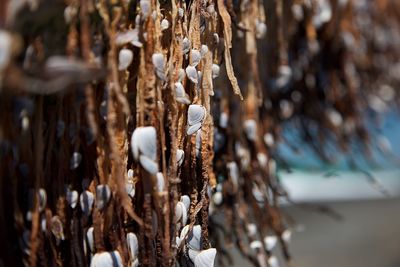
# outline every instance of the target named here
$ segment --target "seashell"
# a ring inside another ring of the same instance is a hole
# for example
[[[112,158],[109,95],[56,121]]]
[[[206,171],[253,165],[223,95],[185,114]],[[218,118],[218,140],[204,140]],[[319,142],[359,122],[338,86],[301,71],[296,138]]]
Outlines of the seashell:
[[[263,138],[264,138],[264,141],[267,146],[270,147],[274,146],[274,136],[270,133],[266,133]]]
[[[181,241],[184,240],[187,235],[188,235],[190,226],[188,225],[186,225],[181,231],[180,235],[180,239]]]
[[[188,123],[189,125],[193,125],[198,123],[202,123],[205,117],[206,111],[206,109],[201,105],[195,104],[193,104],[189,106],[188,111]]]
[[[115,43],[120,46],[130,43],[137,47],[142,47],[143,45],[139,40],[139,30],[135,28],[127,31],[118,33],[116,36]],[[132,57],[133,59],[133,54]]]
[[[182,52],[183,54],[187,54],[189,52],[191,45],[191,44],[190,40],[186,37],[182,40]]]
[[[42,232],[45,232],[43,233],[47,232],[47,222],[46,217],[43,213],[41,217],[41,221],[40,223]]]
[[[265,37],[265,36],[267,32],[267,25],[263,22],[257,22],[256,25],[256,38],[260,39]]]
[[[156,175],[157,181],[157,191],[159,192],[163,192],[165,187],[165,181],[164,176],[162,172],[158,172]]]
[[[277,256],[270,256],[268,260],[268,263],[270,267],[279,267],[279,262],[277,258],[275,257]]]
[[[278,77],[276,81],[276,84],[278,88],[282,88],[286,86],[290,81],[292,77],[292,68],[286,65],[280,65],[278,69]]]
[[[158,78],[162,80],[165,80],[165,61],[164,57],[162,53],[154,53],[152,56],[152,62],[155,67],[155,72]]]
[[[182,8],[178,8],[178,16],[181,18],[183,18],[184,14],[184,9]]]
[[[66,199],[71,208],[74,209],[76,206],[78,202],[79,195],[77,191],[75,190],[72,191],[68,190],[67,189],[66,195]]]
[[[202,57],[201,52],[199,50],[195,49],[191,49],[191,54],[190,52],[191,58],[191,63],[190,65],[194,67],[195,67],[199,64]]]
[[[255,141],[257,137],[257,124],[255,120],[253,119],[248,119],[244,121],[244,126],[243,124],[244,130],[248,139],[252,141]]]
[[[200,51],[201,57],[204,57],[207,53],[209,50],[208,46],[203,44],[204,45],[201,45]]]
[[[189,96],[187,95],[181,82],[176,82],[175,85],[175,87],[176,101],[183,104],[190,104]]]
[[[137,236],[134,233],[130,232],[131,233],[127,233],[127,237],[126,237],[128,249],[129,251],[131,260],[133,260],[137,258],[138,254],[138,250],[139,248]]]
[[[342,125],[343,121],[341,114],[336,110],[332,108],[329,108],[326,112],[326,114],[330,122],[336,127],[338,127]]]
[[[127,49],[121,49],[119,53],[119,64],[118,68],[120,71],[125,70],[126,70],[131,63],[133,59],[133,54],[131,50]]]
[[[92,210],[93,205],[94,201],[94,197],[92,193],[90,191],[86,190],[82,192],[80,196],[80,206],[83,213],[87,216],[89,216]]]
[[[116,267],[123,267],[123,265],[121,257],[118,251],[116,250],[114,251],[108,252],[104,252],[96,253],[93,257],[91,261],[90,267],[107,267],[111,266]],[[143,0],[140,1],[143,2]]]
[[[197,84],[199,80],[198,75],[196,68],[190,65],[186,69],[186,74],[190,81],[191,81],[196,84]]]
[[[86,237],[87,243],[89,247],[91,253],[94,253],[95,246],[94,245],[94,227],[90,227],[90,229],[89,227],[86,233]]]
[[[213,15],[215,13],[215,9],[214,4],[211,4],[207,6],[207,9],[206,9],[209,14]]]
[[[78,152],[74,152],[71,158],[70,163],[70,169],[73,170],[78,168],[82,160],[82,155]]]
[[[134,170],[130,169],[127,171],[128,180],[129,179],[133,179],[134,175]]]
[[[181,149],[177,149],[176,156],[176,160],[178,164],[178,166],[179,168],[182,164],[184,160],[185,154],[183,150]]]
[[[53,216],[51,220],[51,230],[56,239],[57,243],[57,244],[61,241],[65,239],[63,231],[63,226],[61,221],[59,217],[56,215],[57,216]]]
[[[261,191],[259,187],[255,184],[254,184],[252,189],[252,193],[257,202],[261,203],[264,202],[264,195]]]
[[[38,191],[38,200],[39,212],[41,212],[45,209],[47,201],[47,194],[45,190],[46,189],[40,188]]]
[[[198,131],[201,128],[202,124],[200,123],[198,123],[194,125],[188,127],[187,132],[188,135],[191,135]]]
[[[264,239],[264,243],[266,250],[271,251],[275,246],[277,242],[277,237],[275,236],[266,236]]]
[[[380,86],[378,93],[381,99],[382,99],[387,102],[389,102],[393,100],[396,94],[396,93],[393,87],[389,85],[385,84],[384,84]]]
[[[285,242],[289,243],[287,242],[290,242],[292,233],[291,230],[287,229],[282,233],[282,238]]]
[[[137,258],[131,263],[130,267],[138,267],[139,265],[139,259]]]
[[[158,171],[158,165],[155,161],[151,159],[146,156],[142,155],[140,155],[139,160],[140,163],[143,168],[148,172],[153,175],[155,175]]]
[[[167,19],[163,19],[161,22],[161,31],[163,31],[169,28],[169,21]]]
[[[264,153],[258,153],[257,155],[257,159],[260,166],[263,167],[267,167],[268,162],[268,158],[266,154]]]
[[[262,248],[263,247],[262,242],[258,240],[255,240],[250,243],[250,248],[254,250],[257,250]]]
[[[189,248],[188,251],[188,253],[187,253],[191,261],[194,262],[196,257],[201,251],[192,249]]]
[[[201,136],[201,132],[197,132],[196,137],[195,150],[196,148],[196,157],[199,157],[201,152],[201,140],[202,140]]]
[[[304,17],[303,7],[299,4],[293,4],[291,8],[291,12],[292,12],[294,18],[298,21],[302,21]]]
[[[12,40],[11,35],[7,32],[3,30],[0,30],[0,73],[7,67],[9,63],[11,58],[12,46]]]
[[[140,24],[141,18],[140,14],[137,14],[135,18],[135,24],[136,26]]]
[[[111,197],[111,191],[109,186],[105,184],[101,184],[96,187],[96,205],[99,210],[102,210],[108,203]]]
[[[192,231],[189,233],[188,244],[191,249],[200,250],[201,248],[201,225],[194,225]]]
[[[131,182],[127,182],[125,185],[125,189],[128,195],[132,198],[135,196],[135,187],[133,183]]]
[[[157,18],[157,11],[155,10],[154,9],[151,15],[152,19],[155,21]]]
[[[181,195],[180,201],[184,204],[187,211],[189,211],[190,205],[190,197],[187,195],[183,195],[182,197]]]
[[[223,196],[222,192],[217,192],[213,194],[212,199],[215,205],[219,205],[221,204],[223,200]]]
[[[178,202],[176,205],[175,210],[175,223],[177,223],[182,217],[183,211],[184,209],[180,203],[182,202]]]
[[[217,252],[215,248],[209,248],[211,249],[204,250],[199,253],[196,257],[194,262],[195,266],[196,267],[213,267],[215,258]]]
[[[227,113],[226,112],[222,112],[220,115],[219,120],[219,126],[222,128],[226,129],[228,127],[228,123],[229,117]]]
[[[247,224],[247,231],[249,236],[255,236],[257,232],[257,226],[253,223],[249,223],[251,224]]]
[[[182,69],[179,69],[178,76],[178,81],[181,82],[182,82],[182,80],[186,77],[186,73],[184,69],[180,68]]]
[[[66,23],[66,24],[70,24],[72,21],[77,15],[77,11],[78,11],[76,7],[69,5],[64,10],[64,19]]]
[[[229,176],[235,188],[239,187],[238,186],[239,178],[239,170],[237,165],[236,162],[232,161],[232,162],[227,163],[227,167],[229,170]]]
[[[137,160],[139,157],[139,152],[147,157],[152,160],[156,160],[157,154],[157,135],[156,130],[155,128],[151,126],[146,126],[148,127],[139,127],[135,129],[132,135],[131,142],[131,146],[134,158]]]
[[[149,0],[140,0],[140,10],[143,17],[143,21],[144,20],[150,15],[151,9],[151,1]]]
[[[212,67],[212,78],[214,79],[218,77],[220,73],[220,66],[216,64],[213,64]]]
[[[218,33],[214,33],[213,36],[215,44],[218,44],[220,40]]]
[[[389,139],[382,135],[379,135],[376,137],[377,141],[377,145],[379,149],[385,153],[388,153],[392,151],[392,146],[390,141],[389,140]]]

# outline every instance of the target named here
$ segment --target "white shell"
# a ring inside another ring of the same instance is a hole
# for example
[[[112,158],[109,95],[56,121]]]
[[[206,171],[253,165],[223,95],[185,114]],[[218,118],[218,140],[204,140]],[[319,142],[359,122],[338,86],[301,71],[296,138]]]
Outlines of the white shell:
[[[94,196],[90,191],[86,190],[82,192],[80,196],[80,206],[83,213],[87,216],[89,216],[92,210],[93,205],[94,201]]]
[[[201,44],[201,48],[200,51],[201,57],[204,57],[207,53],[209,51],[208,46],[203,44],[202,46]]]
[[[198,123],[194,125],[188,127],[187,132],[188,135],[191,135],[198,131],[201,128],[202,124],[200,123]]]
[[[127,244],[130,255],[131,260],[133,260],[137,258],[138,254],[138,250],[139,248],[137,236],[133,233],[132,232],[128,233],[126,238],[127,240]]]
[[[132,198],[135,196],[135,186],[132,184],[134,183],[128,182],[125,185],[125,189],[128,195]]]
[[[266,133],[264,136],[264,141],[267,146],[272,147],[274,144],[274,138],[272,134],[270,133]]]
[[[267,167],[268,162],[268,158],[266,154],[264,153],[258,153],[257,156],[258,163],[259,163],[261,167]]]
[[[239,170],[237,165],[236,162],[232,161],[232,162],[227,163],[227,167],[229,170],[229,176],[231,180],[233,185],[237,188],[239,180]]]
[[[78,197],[79,195],[77,191],[75,190],[71,191],[69,190],[67,190],[66,195],[66,199],[71,208],[74,209],[76,206],[78,202]]]
[[[193,104],[189,106],[188,111],[188,123],[189,125],[193,125],[198,123],[202,123],[205,117],[206,113],[206,109],[201,105],[195,104]]]
[[[268,263],[270,267],[279,267],[279,262],[277,258],[275,257],[277,256],[270,256],[269,260],[268,258]]]
[[[244,121],[244,128],[247,138],[252,141],[255,141],[257,137],[257,124],[255,120],[251,119],[248,119]]]
[[[118,33],[116,37],[115,41],[117,45],[123,45],[128,43],[132,43],[134,46],[138,47],[142,47],[143,45],[139,40],[139,30],[137,29],[132,29],[127,31]]]
[[[217,252],[215,248],[211,248],[209,249],[201,251],[196,257],[195,260],[195,267],[213,267],[215,258]]]
[[[73,170],[79,167],[80,164],[82,159],[82,155],[78,152],[74,152],[71,158],[70,163],[70,169]]]
[[[164,176],[162,172],[158,172],[156,175],[157,181],[157,191],[159,192],[163,192],[165,188],[165,181]]]
[[[183,150],[181,149],[177,149],[176,156],[176,160],[178,164],[179,168],[181,166],[184,161],[185,154]]]
[[[162,79],[160,80],[165,80],[165,61],[164,57],[162,53],[154,53],[152,56],[152,62],[155,67],[155,72],[158,78]]]
[[[169,21],[167,19],[163,19],[161,22],[161,31],[163,31],[169,28]]]
[[[182,50],[183,54],[185,54],[189,52],[191,44],[190,40],[186,37],[182,40]]]
[[[269,251],[271,251],[275,246],[277,242],[277,237],[275,236],[267,236],[264,238],[264,242],[265,248]]]
[[[148,172],[153,175],[155,175],[158,171],[158,165],[155,161],[151,159],[146,156],[142,155],[140,155],[139,160],[140,163],[143,168]]]
[[[199,64],[202,57],[202,56],[199,50],[195,49],[192,49],[190,54],[191,56],[191,63],[190,65],[194,67],[195,67]]]
[[[222,112],[220,115],[219,121],[219,125],[220,127],[225,129],[226,128],[228,127],[229,116],[228,115],[226,112]]]
[[[175,210],[175,223],[181,220],[183,225],[186,225],[187,217],[187,211],[184,203],[179,201],[176,205]]]
[[[0,74],[4,68],[8,65],[11,57],[11,54],[12,42],[10,34],[3,30],[0,30]]]
[[[183,18],[184,14],[184,9],[182,8],[178,8],[178,16],[181,18]]]
[[[213,36],[215,44],[218,44],[220,40],[218,33],[214,33]]]
[[[197,132],[196,137],[195,147],[196,151],[196,157],[199,157],[201,152],[201,140],[202,140],[201,136],[201,132]]]
[[[91,261],[90,267],[111,267],[109,266],[118,267],[123,267],[123,265],[121,257],[118,251],[116,250],[111,252],[106,252],[96,253],[93,257]],[[142,3],[143,0],[141,0]]]
[[[187,225],[181,230],[180,237],[181,242],[187,235],[189,231],[190,226],[188,225]]]
[[[213,64],[212,67],[212,78],[214,79],[218,77],[220,73],[220,66],[216,64]]]
[[[47,194],[45,190],[46,189],[40,188],[38,191],[38,196],[39,212],[40,212],[44,210],[46,206],[47,200]]]
[[[249,223],[251,224],[247,224],[247,231],[249,235],[249,236],[253,236],[256,235],[257,231],[257,226],[253,223]]]
[[[110,199],[111,195],[111,191],[109,186],[105,184],[101,184],[96,187],[96,205],[99,210],[102,210],[108,203]]]
[[[57,243],[65,239],[63,230],[63,226],[61,221],[59,217],[57,216],[53,216],[51,220],[51,230],[57,241]]]
[[[257,22],[256,27],[256,38],[260,39],[265,37],[265,36],[267,32],[267,25],[263,22]]]
[[[177,102],[179,102],[183,104],[190,104],[189,96],[187,95],[183,86],[181,82],[176,82],[175,85],[175,93]]]
[[[282,234],[282,239],[286,242],[290,242],[292,233],[289,229],[286,229]]]
[[[127,171],[127,175],[128,179],[133,179],[134,175],[134,170],[130,169]]]
[[[190,205],[190,197],[187,195],[183,195],[180,200],[185,206],[186,210],[189,211]]]
[[[250,243],[250,248],[254,250],[261,249],[263,245],[262,246],[262,242],[258,240],[255,240]]]
[[[91,253],[94,253],[94,227],[91,227],[87,230],[86,235],[87,242],[89,246],[89,248]]]
[[[222,192],[217,192],[213,194],[212,199],[215,205],[220,205],[222,203],[223,199],[223,197]]]
[[[191,81],[196,84],[198,83],[199,79],[198,74],[196,68],[190,65],[186,69],[186,74],[187,76],[190,80]]]
[[[133,59],[133,54],[131,50],[127,49],[121,49],[119,53],[119,64],[118,68],[120,71],[125,70],[126,70],[131,63]]]
[[[149,0],[140,0],[140,8],[143,18],[144,21],[150,14],[151,10],[151,1]]]
[[[42,214],[41,217],[41,221],[40,223],[42,232],[46,233],[47,231],[47,222],[45,214]]]
[[[194,225],[192,231],[190,235],[189,233],[189,238],[188,243],[189,247],[193,249],[200,250],[201,248],[201,225]]]
[[[200,252],[199,250],[195,250],[190,248],[188,250],[188,255],[192,262],[194,262],[196,257]]]
[[[135,129],[132,135],[131,142],[131,146],[134,158],[137,160],[139,156],[139,152],[147,157],[152,160],[156,160],[157,154],[157,136],[156,129],[150,125],[146,127],[139,127]]]
[[[178,76],[178,81],[181,82],[182,82],[182,80],[186,77],[186,73],[184,69],[180,68],[182,69],[179,69]]]
[[[215,9],[214,4],[209,4],[211,5],[207,6],[207,12],[212,15],[213,14],[215,13]]]

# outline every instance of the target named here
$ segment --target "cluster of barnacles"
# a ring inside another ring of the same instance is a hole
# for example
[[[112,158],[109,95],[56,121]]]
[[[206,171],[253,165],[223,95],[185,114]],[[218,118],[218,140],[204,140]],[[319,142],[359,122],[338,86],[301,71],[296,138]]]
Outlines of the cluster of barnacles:
[[[279,242],[286,260],[290,260],[288,248],[291,232],[289,223],[280,211],[278,200],[289,197],[281,186],[277,175],[278,143],[284,142],[298,150],[301,142],[309,144],[324,160],[332,161],[329,144],[338,144],[336,150],[349,154],[354,144],[367,151],[372,141],[363,118],[363,111],[368,108],[382,113],[397,96],[393,87],[399,84],[400,20],[396,10],[396,1],[297,0],[289,1],[209,0],[177,1],[140,0],[136,1],[68,0],[64,2],[30,1],[26,6],[6,1],[7,12],[0,22],[0,92],[0,238],[0,259],[5,265],[48,266],[213,266],[216,258],[221,265],[233,262],[226,248],[233,244],[255,266],[279,266],[274,247]],[[282,133],[286,125],[297,128],[300,136],[292,141]],[[391,145],[382,137],[377,139],[381,150],[387,153]],[[385,32],[387,24],[395,30]]]

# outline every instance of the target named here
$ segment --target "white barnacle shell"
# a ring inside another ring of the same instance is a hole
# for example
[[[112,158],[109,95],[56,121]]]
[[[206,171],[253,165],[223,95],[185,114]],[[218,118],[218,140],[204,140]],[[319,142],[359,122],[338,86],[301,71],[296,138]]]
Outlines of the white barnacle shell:
[[[150,14],[151,10],[151,1],[149,0],[140,0],[140,8],[143,18],[144,21]]]
[[[94,196],[90,191],[86,190],[82,192],[80,196],[80,206],[83,213],[87,216],[89,216],[92,210],[93,205],[94,201]]]
[[[59,217],[56,215],[57,216],[53,216],[51,220],[51,230],[57,241],[57,243],[65,239],[63,230],[63,226],[61,221]]]
[[[191,249],[200,250],[201,248],[201,225],[194,225],[192,231],[189,233],[188,244]]]
[[[266,250],[271,251],[275,246],[277,242],[277,237],[275,236],[265,236],[264,241],[264,243]]]
[[[116,37],[115,42],[117,45],[124,45],[128,43],[130,43],[137,47],[141,47],[144,45],[140,42],[139,37],[139,30],[135,28],[136,29],[131,29],[124,32],[121,32],[117,33]]]
[[[267,167],[268,162],[268,158],[266,154],[265,153],[261,153],[261,152],[257,154],[257,158],[258,162],[261,167]]]
[[[328,110],[327,108],[326,114],[329,120],[335,127],[339,127],[343,123],[343,119],[341,115],[336,109],[330,108]]]
[[[128,195],[132,198],[135,196],[135,187],[133,183],[131,182],[126,182],[125,187],[125,189]]]
[[[152,62],[155,68],[155,72],[158,78],[162,80],[165,80],[165,61],[164,57],[162,53],[154,53],[152,56]]]
[[[109,186],[105,184],[101,184],[96,187],[96,205],[99,210],[102,210],[108,203],[111,197],[111,191]]]
[[[167,19],[163,19],[161,22],[161,26],[160,24],[161,28],[161,31],[163,31],[169,28],[169,21]]]
[[[77,191],[75,190],[72,191],[68,190],[67,189],[66,195],[66,199],[71,208],[74,209],[76,206],[78,202],[79,195]]]
[[[157,172],[156,176],[157,180],[157,191],[159,192],[163,192],[165,188],[165,181],[164,176],[162,172]]]
[[[253,119],[248,119],[244,121],[244,130],[248,139],[252,141],[255,141],[257,137],[257,124],[255,120]]]
[[[212,15],[215,13],[215,9],[214,4],[211,4],[207,6],[207,12]]]
[[[220,66],[216,64],[213,64],[212,67],[212,78],[214,79],[218,77],[220,73]]]
[[[270,256],[268,260],[268,263],[270,267],[279,267],[279,262],[277,258],[275,257],[277,256]]]
[[[218,33],[214,33],[213,36],[215,44],[218,44],[220,40]]]
[[[94,243],[94,227],[90,227],[87,231],[86,233],[86,237],[87,243],[89,247],[91,253],[93,253],[95,248]]]
[[[263,138],[265,143],[268,147],[270,147],[274,146],[274,136],[270,133],[266,133]]]
[[[189,211],[190,205],[190,197],[187,195],[183,195],[180,200],[185,206],[186,210]]]
[[[215,205],[219,205],[221,204],[223,200],[223,196],[222,192],[215,192],[212,197],[212,201],[213,201]]]
[[[182,80],[186,77],[186,73],[184,69],[180,68],[182,69],[179,69],[178,76],[178,82],[182,82]]]
[[[176,205],[175,210],[175,223],[182,221],[182,224],[185,225],[186,225],[187,217],[187,211],[185,206],[183,202],[179,201]]]
[[[70,169],[73,170],[79,167],[80,164],[82,159],[82,155],[78,152],[74,152],[71,158],[70,163]]]
[[[257,250],[262,248],[263,247],[262,242],[258,240],[255,240],[250,243],[250,248],[254,250]]]
[[[3,30],[0,30],[0,74],[7,66],[8,65],[11,58],[12,39],[10,35],[10,34]]]
[[[179,168],[181,166],[184,160],[185,154],[183,150],[181,149],[177,149],[176,156],[176,160],[178,164]]]
[[[289,243],[287,242],[290,242],[292,233],[291,230],[287,229],[282,233],[282,238],[285,242]]]
[[[134,175],[134,170],[130,169],[127,171],[128,180],[129,179],[133,179]]]
[[[187,253],[192,262],[194,262],[196,257],[201,251],[192,249],[189,248],[188,251],[188,253]]]
[[[183,18],[184,14],[184,9],[180,7],[179,9],[178,7],[178,16],[181,18]]]
[[[260,39],[264,37],[265,37],[265,36],[267,32],[267,25],[263,22],[258,21],[256,25],[256,38]]]
[[[199,50],[195,49],[191,49],[191,54],[190,52],[191,58],[191,63],[190,65],[194,67],[195,67],[199,64],[202,57],[201,52]]]
[[[135,260],[136,259],[138,255],[138,251],[139,247],[138,240],[136,234],[129,232],[128,234],[127,232],[127,237],[126,237],[128,249],[129,251],[131,260]]]
[[[206,114],[206,109],[201,105],[195,104],[193,104],[189,106],[188,113],[188,125],[187,134],[190,135],[197,132],[201,127]]]
[[[232,162],[227,163],[227,167],[229,170],[229,176],[231,181],[235,188],[239,187],[238,186],[239,180],[239,170],[237,165],[236,162],[232,161]]]
[[[91,261],[90,267],[107,267],[111,266],[116,267],[123,267],[122,259],[121,258],[120,253],[116,250],[114,251],[108,252],[104,252],[96,253],[93,257]],[[141,0],[142,3],[143,0]]]
[[[182,40],[182,53],[185,54],[189,52],[191,45],[191,44],[190,40],[186,37]]]
[[[195,263],[195,267],[212,267],[214,266],[214,262],[217,251],[215,248],[209,248],[211,249],[204,250],[199,253],[196,257],[194,263]]]
[[[175,89],[176,101],[183,104],[190,104],[189,96],[187,95],[181,82],[176,82],[175,85]]]
[[[119,53],[119,64],[118,68],[120,71],[125,70],[126,70],[131,63],[133,59],[133,54],[131,50],[127,49],[121,49]]]
[[[249,235],[250,236],[255,236],[257,232],[257,226],[253,223],[249,223],[251,224],[247,224],[246,229],[247,227],[247,231]]]
[[[158,165],[156,161],[157,155],[157,139],[156,141],[157,136],[156,129],[150,125],[146,127],[139,127],[135,129],[132,135],[131,140],[131,147],[134,159],[140,162],[143,168],[152,174],[156,174],[158,170]]]
[[[201,152],[201,142],[202,138],[201,136],[201,132],[197,132],[196,137],[195,147],[196,151],[196,157],[199,157]]]
[[[44,210],[46,206],[47,200],[47,194],[45,190],[46,189],[40,188],[38,191],[38,196],[39,212],[40,212]]]
[[[226,128],[228,127],[228,123],[229,117],[227,113],[226,112],[222,112],[220,115],[219,120],[219,125],[220,127],[225,129]]]
[[[199,80],[197,71],[195,67],[190,65],[186,68],[186,74],[187,76],[190,80],[191,81],[196,84],[197,84]]]
[[[208,46],[204,44],[202,45],[201,46],[200,51],[201,57],[204,57],[207,53],[209,50]]]

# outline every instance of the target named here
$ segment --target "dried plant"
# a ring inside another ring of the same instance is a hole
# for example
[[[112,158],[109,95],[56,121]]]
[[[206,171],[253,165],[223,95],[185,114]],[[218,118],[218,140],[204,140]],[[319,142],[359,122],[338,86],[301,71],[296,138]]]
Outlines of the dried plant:
[[[399,86],[400,68],[400,4],[394,0],[356,1],[314,0],[236,1],[228,0],[158,1],[154,0],[122,1],[89,0],[43,1],[6,1],[0,4],[0,158],[0,238],[0,265],[57,266],[213,266],[216,253],[221,266],[233,261],[225,249],[233,244],[255,266],[277,266],[278,262],[272,251],[278,241],[286,258],[290,260],[288,248],[291,232],[288,222],[279,209],[279,198],[288,197],[280,185],[276,172],[277,144],[283,142],[298,150],[301,142],[310,145],[323,160],[332,162],[339,155],[363,152],[368,160],[371,146],[378,145],[384,153],[389,153],[389,146],[383,137],[373,139],[364,116],[366,112],[382,113],[398,98],[394,87]],[[282,134],[283,127],[294,127],[299,133],[298,140],[286,140]]]

